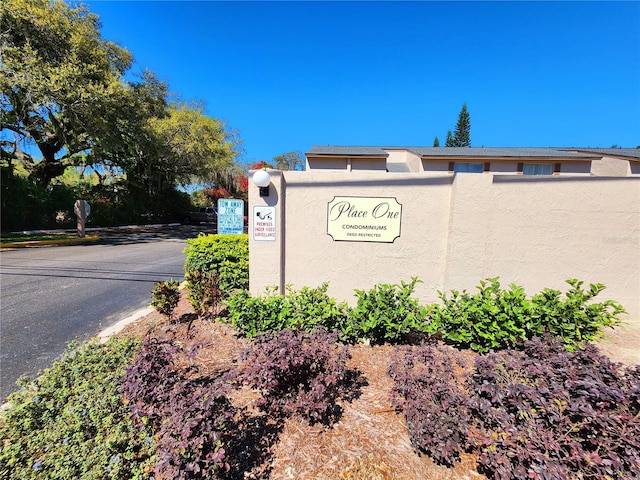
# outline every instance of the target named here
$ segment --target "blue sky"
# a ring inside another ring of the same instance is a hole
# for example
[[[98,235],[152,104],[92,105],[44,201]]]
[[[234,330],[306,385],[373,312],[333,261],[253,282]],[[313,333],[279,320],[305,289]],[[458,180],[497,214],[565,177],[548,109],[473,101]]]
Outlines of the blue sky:
[[[101,19],[103,36],[129,49],[137,60],[133,71],[152,70],[185,100],[204,100],[207,114],[222,119],[239,132],[244,144],[243,161],[269,160],[280,153],[298,150],[304,152],[315,145],[431,145],[437,134],[443,146],[447,130],[453,130],[464,101],[470,113],[472,146],[529,146],[634,147],[640,145],[640,2],[326,2],[102,1],[85,2]]]

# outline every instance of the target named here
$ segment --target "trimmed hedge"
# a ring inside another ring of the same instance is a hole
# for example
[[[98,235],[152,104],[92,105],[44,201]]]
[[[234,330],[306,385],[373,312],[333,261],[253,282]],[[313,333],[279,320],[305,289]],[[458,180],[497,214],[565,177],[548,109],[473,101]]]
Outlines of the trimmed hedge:
[[[237,290],[244,290],[249,288],[248,235],[228,235],[202,234],[195,238],[186,240],[188,246],[184,251],[187,255],[184,266],[185,276],[189,290],[200,288],[199,282],[208,275],[214,275],[218,277],[218,287],[225,297]]]
[[[560,291],[547,289],[528,299],[522,287],[513,284],[503,291],[497,277],[480,282],[476,295],[455,291],[449,296],[439,291],[442,303],[423,306],[412,295],[418,279],[398,284],[380,284],[369,290],[356,290],[357,305],[351,309],[344,303],[339,304],[326,294],[327,283],[315,289],[305,287],[298,292],[288,287],[285,295],[277,295],[275,287],[268,290],[266,296],[253,296],[246,291],[240,291],[228,298],[226,304],[229,308],[228,321],[248,337],[289,328],[307,330],[320,325],[331,331],[337,331],[344,342],[401,343],[412,337],[437,336],[453,345],[481,352],[495,351],[516,346],[531,338],[551,335],[561,339],[568,350],[573,350],[583,342],[598,339],[604,327],[613,327],[621,323],[620,316],[625,311],[621,305],[611,299],[598,304],[592,301],[605,287],[601,284],[591,284],[587,290],[583,288],[583,282],[575,279],[566,280],[571,288],[563,295]]]

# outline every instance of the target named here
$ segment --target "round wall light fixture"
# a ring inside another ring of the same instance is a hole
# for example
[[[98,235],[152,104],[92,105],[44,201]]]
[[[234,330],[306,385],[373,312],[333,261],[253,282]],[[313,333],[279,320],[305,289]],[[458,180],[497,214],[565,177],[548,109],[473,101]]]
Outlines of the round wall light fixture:
[[[259,188],[259,196],[263,197],[269,196],[270,176],[266,169],[262,169],[257,171],[253,173],[252,178],[253,183]]]

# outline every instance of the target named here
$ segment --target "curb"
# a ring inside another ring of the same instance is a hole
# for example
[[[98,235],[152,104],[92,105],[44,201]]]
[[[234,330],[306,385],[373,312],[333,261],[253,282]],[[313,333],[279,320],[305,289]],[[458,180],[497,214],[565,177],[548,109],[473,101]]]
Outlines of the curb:
[[[0,244],[0,248],[4,249],[7,248],[23,248],[53,245],[69,245],[80,244],[99,240],[101,238],[97,235],[90,236],[86,236],[81,238],[54,240],[56,239],[18,242],[13,242]]]
[[[107,342],[110,337],[117,334],[122,331],[124,327],[156,311],[154,307],[150,306],[136,311],[134,313],[101,331],[96,336],[102,344]],[[184,281],[179,284],[179,290],[184,290],[188,283]]]
[[[129,316],[119,321],[113,325],[101,331],[97,336],[101,344],[106,343],[110,337],[122,331],[126,325],[130,324],[143,317],[146,316],[155,311],[153,307],[150,306],[143,309],[138,310]]]
[[[169,223],[167,224],[158,224],[136,225],[115,226],[109,227],[93,227],[85,228],[86,232],[94,231],[113,230],[139,229],[142,228],[157,228],[169,226],[178,226],[182,224],[178,223]],[[10,232],[8,233],[19,234],[35,234],[58,233],[73,233],[77,232],[77,229],[43,229],[39,230],[29,230]]]

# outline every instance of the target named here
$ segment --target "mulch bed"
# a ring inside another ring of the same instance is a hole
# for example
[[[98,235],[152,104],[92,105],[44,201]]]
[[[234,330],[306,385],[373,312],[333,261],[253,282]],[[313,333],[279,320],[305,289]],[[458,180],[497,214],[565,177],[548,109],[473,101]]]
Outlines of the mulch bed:
[[[390,399],[392,380],[386,372],[394,347],[389,345],[375,346],[356,345],[350,348],[351,358],[348,366],[361,372],[366,380],[361,386],[360,395],[350,402],[341,402],[342,417],[331,429],[321,425],[311,426],[305,422],[294,418],[287,420],[278,430],[256,410],[254,426],[258,425],[261,431],[244,431],[238,445],[225,447],[244,451],[263,450],[251,454],[248,471],[244,473],[238,472],[237,478],[279,479],[350,479],[354,480],[421,479],[485,479],[477,471],[475,457],[463,454],[460,462],[450,468],[437,465],[426,455],[418,455],[411,445],[404,416],[392,407]],[[184,293],[174,315],[178,322],[168,322],[159,313],[154,312],[125,327],[121,333],[141,337],[148,333],[160,339],[167,338],[177,339],[185,352],[198,352],[177,359],[177,367],[194,372],[199,376],[216,376],[239,365],[241,353],[250,344],[229,325],[209,319],[196,318]],[[234,406],[250,408],[258,393],[244,388],[231,393],[230,399]],[[271,444],[267,447],[250,444],[266,440]]]

